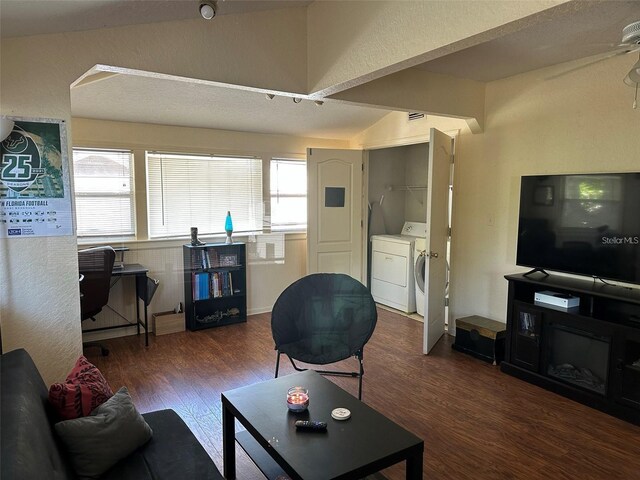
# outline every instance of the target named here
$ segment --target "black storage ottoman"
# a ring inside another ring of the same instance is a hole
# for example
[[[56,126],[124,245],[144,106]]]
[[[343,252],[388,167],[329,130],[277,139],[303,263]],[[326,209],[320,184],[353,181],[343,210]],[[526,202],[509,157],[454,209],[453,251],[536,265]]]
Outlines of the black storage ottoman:
[[[456,337],[452,349],[472,355],[475,357],[496,365],[504,359],[505,351],[506,324],[479,316],[470,316],[456,320]]]

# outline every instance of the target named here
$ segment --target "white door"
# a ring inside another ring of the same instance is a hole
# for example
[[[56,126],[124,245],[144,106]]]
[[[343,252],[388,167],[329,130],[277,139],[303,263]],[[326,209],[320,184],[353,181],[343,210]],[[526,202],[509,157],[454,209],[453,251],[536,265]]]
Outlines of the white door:
[[[445,303],[447,243],[449,223],[448,218],[448,205],[451,164],[453,149],[453,139],[444,133],[432,128],[430,132],[428,176],[426,252],[425,271],[425,283],[424,287],[425,295],[423,353],[428,354],[433,347],[445,332]]]
[[[312,148],[307,150],[308,214],[307,241],[307,273],[345,273],[362,282],[362,176],[363,154],[362,150],[336,150]]]

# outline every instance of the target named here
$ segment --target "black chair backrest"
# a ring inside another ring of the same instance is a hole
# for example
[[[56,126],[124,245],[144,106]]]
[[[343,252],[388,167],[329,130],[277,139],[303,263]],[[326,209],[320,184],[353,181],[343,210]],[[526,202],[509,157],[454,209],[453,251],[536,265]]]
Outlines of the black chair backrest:
[[[360,353],[372,334],[377,322],[377,313],[375,303],[368,289],[362,284],[348,275],[319,273],[306,276],[287,287],[279,297],[273,307],[271,324],[273,337],[278,351],[302,362],[321,365],[336,362]]]
[[[95,247],[78,252],[79,272],[84,277],[80,283],[81,301],[81,319],[84,320],[97,314],[108,303],[111,278],[115,257],[115,251],[110,247]]]

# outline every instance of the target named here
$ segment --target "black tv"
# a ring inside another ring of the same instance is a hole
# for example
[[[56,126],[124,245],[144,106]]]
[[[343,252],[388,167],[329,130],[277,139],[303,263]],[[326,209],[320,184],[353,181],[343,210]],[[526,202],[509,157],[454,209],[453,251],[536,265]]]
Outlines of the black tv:
[[[634,173],[614,173],[522,176],[521,183],[517,251],[516,263],[521,266],[589,276],[631,283],[640,284],[640,172]]]

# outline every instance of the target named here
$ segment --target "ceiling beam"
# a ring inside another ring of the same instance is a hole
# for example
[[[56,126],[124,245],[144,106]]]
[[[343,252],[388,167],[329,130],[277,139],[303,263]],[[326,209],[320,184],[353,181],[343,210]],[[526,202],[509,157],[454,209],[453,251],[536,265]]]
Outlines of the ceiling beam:
[[[334,94],[330,98],[365,106],[386,108],[391,110],[414,111],[448,117],[464,118],[472,132],[479,133],[483,131],[484,119],[485,83],[428,72],[421,69],[414,68],[405,70],[341,92]]]

